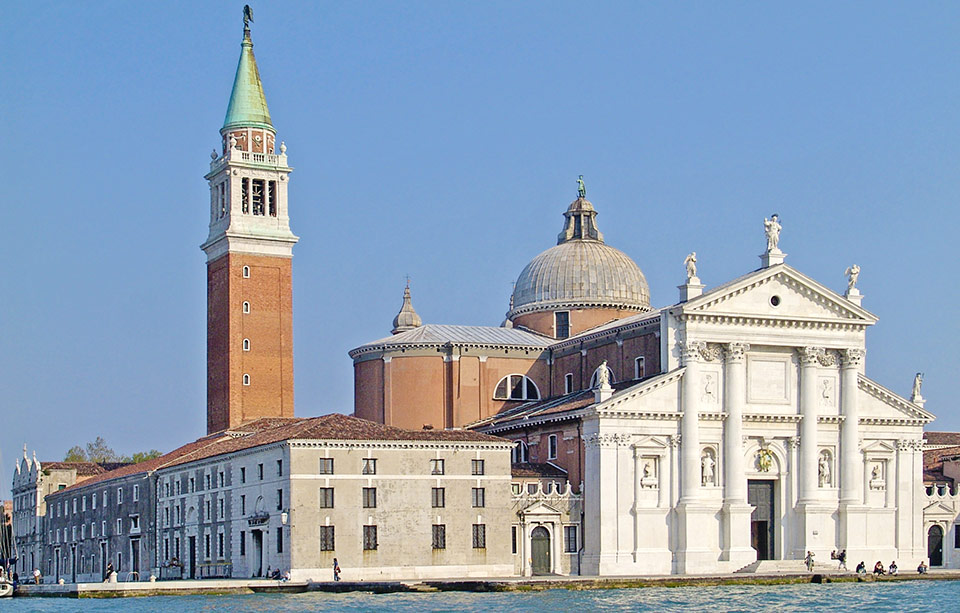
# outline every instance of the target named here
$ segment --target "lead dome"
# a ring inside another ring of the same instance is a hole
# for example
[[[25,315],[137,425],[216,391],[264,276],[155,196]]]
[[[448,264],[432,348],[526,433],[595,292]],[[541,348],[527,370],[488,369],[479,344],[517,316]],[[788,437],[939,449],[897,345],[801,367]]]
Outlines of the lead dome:
[[[513,291],[508,319],[519,325],[525,324],[517,319],[533,313],[591,309],[609,311],[609,317],[602,321],[603,314],[599,312],[588,318],[595,325],[633,313],[650,310],[649,287],[644,275],[635,262],[623,252],[606,244],[596,224],[597,212],[582,192],[564,213],[565,225],[558,237],[558,244],[535,257],[520,273]],[[526,326],[545,332],[541,326],[528,321]],[[564,337],[555,328],[551,336]],[[571,326],[584,329],[591,325]],[[559,322],[551,326],[563,326]]]

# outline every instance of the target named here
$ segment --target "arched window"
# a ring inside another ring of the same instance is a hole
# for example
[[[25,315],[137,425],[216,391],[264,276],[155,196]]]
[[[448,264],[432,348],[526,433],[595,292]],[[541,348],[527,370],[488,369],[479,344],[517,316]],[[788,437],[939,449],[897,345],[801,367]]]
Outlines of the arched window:
[[[589,388],[592,389],[596,387],[599,374],[599,366],[594,372],[591,378]],[[611,384],[615,383],[614,373],[611,368],[607,366],[608,379]]]
[[[250,375],[248,374],[244,374],[242,379],[243,381],[243,385],[245,386],[249,386],[250,384]]]
[[[250,313],[250,303],[245,301],[242,304],[242,311],[245,315]]]
[[[500,380],[495,388],[494,399],[505,400],[540,400],[540,395],[539,390],[535,384],[529,377],[519,374],[513,374],[505,377]]]
[[[250,267],[248,266],[243,266],[242,270],[242,274],[243,278],[249,278],[250,276]]]
[[[511,459],[512,463],[526,463],[528,460],[528,449],[527,444],[523,441],[517,441],[511,453]]]
[[[243,351],[249,351],[250,349],[250,340],[248,339],[243,339],[242,345],[243,347]]]

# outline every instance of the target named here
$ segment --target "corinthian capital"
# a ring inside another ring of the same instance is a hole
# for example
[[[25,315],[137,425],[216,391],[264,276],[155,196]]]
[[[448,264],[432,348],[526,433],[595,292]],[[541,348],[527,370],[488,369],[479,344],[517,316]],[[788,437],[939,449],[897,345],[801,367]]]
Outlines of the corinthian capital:
[[[825,353],[825,349],[822,347],[813,347],[810,346],[806,347],[799,348],[799,353],[801,365],[806,366],[814,366],[818,364]]]
[[[855,367],[859,367],[861,364],[865,355],[865,350],[858,348],[841,349],[842,366],[848,368]]]
[[[706,350],[707,344],[702,341],[690,341],[686,342],[680,343],[680,349],[683,362],[685,364],[692,362],[700,361],[702,358],[702,352]]]
[[[737,363],[744,362],[746,353],[750,348],[749,344],[741,342],[734,342],[724,345],[724,351],[726,362]]]

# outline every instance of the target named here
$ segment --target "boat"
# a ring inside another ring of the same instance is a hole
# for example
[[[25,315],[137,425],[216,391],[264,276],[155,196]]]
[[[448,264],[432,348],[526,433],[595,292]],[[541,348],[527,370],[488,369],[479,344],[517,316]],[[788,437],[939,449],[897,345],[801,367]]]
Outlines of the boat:
[[[0,582],[0,598],[12,597],[14,592],[13,584],[5,579],[1,579]]]

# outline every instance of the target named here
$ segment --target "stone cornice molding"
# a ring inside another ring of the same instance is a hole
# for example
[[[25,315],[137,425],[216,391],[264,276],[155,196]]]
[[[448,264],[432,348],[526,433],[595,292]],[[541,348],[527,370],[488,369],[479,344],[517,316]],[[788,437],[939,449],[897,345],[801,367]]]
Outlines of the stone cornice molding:
[[[537,312],[573,309],[589,309],[608,308],[639,313],[653,311],[652,307],[646,306],[638,306],[635,302],[614,300],[556,300],[547,302],[537,302],[511,309],[505,316],[511,320],[519,316]]]
[[[802,420],[802,416],[797,414],[776,414],[754,413],[743,413],[743,422],[764,423],[798,423]]]
[[[872,325],[872,322],[849,320],[833,320],[816,318],[794,317],[780,317],[753,315],[747,315],[736,313],[677,313],[677,320],[694,323],[710,323],[726,325],[741,325],[751,327],[812,330],[841,331],[861,331],[867,326]]]
[[[496,433],[528,428],[541,425],[576,420],[582,417],[587,413],[585,409],[577,409],[569,412],[536,418],[527,418],[520,416],[514,419],[504,423],[494,425],[480,426],[467,426],[471,430],[483,433]]]
[[[601,433],[599,434],[591,434],[584,438],[584,445],[589,448],[595,447],[600,448],[615,448],[621,445],[629,445],[630,436],[626,434],[616,433]]]
[[[439,355],[445,355],[438,350],[446,349],[448,354],[453,348],[482,349],[497,351],[522,351],[529,354],[536,354],[529,357],[533,359],[539,359],[548,351],[548,347],[522,344],[492,343],[441,341],[419,341],[421,342],[398,343],[388,342],[356,348],[348,352],[349,357],[355,360],[359,357],[372,354],[403,353],[408,350],[431,349],[436,349]]]

